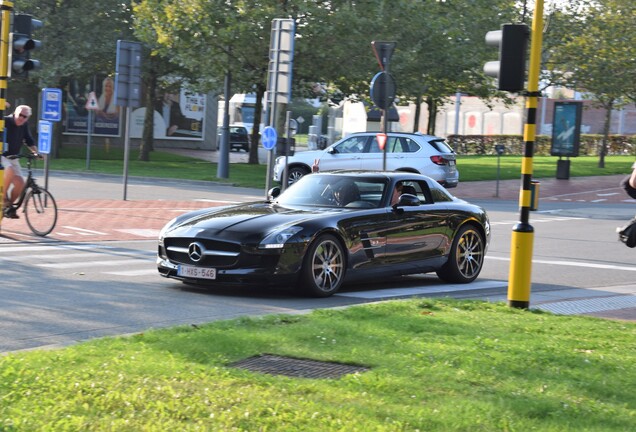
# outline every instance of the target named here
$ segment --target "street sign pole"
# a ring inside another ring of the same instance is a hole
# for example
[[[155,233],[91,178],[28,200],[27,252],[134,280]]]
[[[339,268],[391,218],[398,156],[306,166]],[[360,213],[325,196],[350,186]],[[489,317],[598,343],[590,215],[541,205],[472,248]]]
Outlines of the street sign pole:
[[[533,189],[536,193],[536,185],[533,186],[532,176],[533,172],[533,160],[536,125],[536,113],[539,93],[539,79],[540,73],[543,24],[543,0],[536,0],[532,26],[531,50],[528,77],[528,90],[526,106],[527,110],[524,132],[524,155],[521,168],[521,188],[519,196],[520,214],[520,221],[513,228],[511,239],[511,252],[509,272],[508,297],[508,306],[523,309],[528,309],[530,305],[531,277],[532,260],[534,237],[534,229],[529,222],[529,212],[532,208]]]
[[[115,85],[116,105],[126,107],[125,123],[126,121],[124,148],[123,200],[127,199],[128,161],[129,157],[130,138],[129,135],[130,107],[136,107],[141,105],[141,43],[119,40],[118,39],[117,47]]]
[[[13,1],[8,1],[0,0],[0,15],[1,19],[0,32],[0,135],[3,135],[5,127],[4,120],[4,112],[6,105],[6,96],[9,74],[9,40],[11,21],[11,15],[13,8]],[[0,224],[3,216],[4,196],[4,168],[0,162]]]
[[[53,125],[49,122],[58,122],[62,120],[62,90],[55,88],[43,88],[41,94],[40,122],[47,122],[37,126],[43,130],[38,133],[43,133],[48,136],[48,147],[43,150],[39,148],[39,152],[48,155],[44,160],[44,187],[48,189],[49,171],[49,155],[52,145]]]
[[[275,148],[278,138],[277,133],[275,128],[271,126],[264,127],[262,134],[262,143],[263,147],[267,150],[268,154],[268,172],[266,181],[265,195],[267,199],[269,189],[271,185],[271,176],[269,172],[271,161],[272,149]]]
[[[86,162],[86,170],[91,169],[90,168],[92,137],[94,129],[94,111],[99,108],[95,92],[90,92],[87,102],[85,107],[88,112],[87,137]]]
[[[392,55],[396,45],[396,42],[390,42],[372,41],[372,47],[375,55],[380,67],[384,74],[384,90],[383,88],[384,97],[381,103],[377,103],[382,110],[382,115],[381,132],[387,135],[388,129],[388,119],[389,111],[395,95],[390,95],[391,78],[389,74],[389,66]],[[383,152],[383,170],[386,170],[387,148],[385,144]],[[393,89],[393,93],[395,93],[395,89]]]

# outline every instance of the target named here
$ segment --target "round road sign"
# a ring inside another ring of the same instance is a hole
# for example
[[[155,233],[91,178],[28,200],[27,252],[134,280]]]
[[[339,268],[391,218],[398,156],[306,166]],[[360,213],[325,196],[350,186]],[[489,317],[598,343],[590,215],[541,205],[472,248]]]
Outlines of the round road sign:
[[[277,142],[277,133],[275,129],[270,126],[264,128],[262,135],[262,144],[265,149],[270,150],[274,148]]]
[[[385,72],[380,72],[376,74],[371,82],[370,94],[373,101],[379,108],[385,110],[389,108],[395,99],[396,91],[396,84],[394,78],[389,74]]]

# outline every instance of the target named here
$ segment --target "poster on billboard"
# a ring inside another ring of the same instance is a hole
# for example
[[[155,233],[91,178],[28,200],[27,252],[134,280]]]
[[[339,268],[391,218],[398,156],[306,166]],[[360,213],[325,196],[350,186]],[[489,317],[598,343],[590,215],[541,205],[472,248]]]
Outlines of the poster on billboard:
[[[153,134],[155,139],[204,140],[204,124],[206,104],[206,98],[205,94],[195,93],[181,88],[180,93],[160,93],[154,104],[154,125]],[[146,107],[134,110],[132,114],[130,134],[131,138],[142,138]]]
[[[582,106],[582,102],[555,102],[554,107],[551,153],[552,156],[578,156],[579,152]]]
[[[95,76],[92,80],[84,80],[73,78],[69,80],[63,91],[64,133],[70,135],[87,135],[90,127],[91,135],[99,136],[116,137],[120,136],[121,130],[121,109],[115,104],[114,87],[114,79],[108,75]],[[92,123],[90,126],[87,105],[91,92],[97,96],[97,106],[92,117]]]

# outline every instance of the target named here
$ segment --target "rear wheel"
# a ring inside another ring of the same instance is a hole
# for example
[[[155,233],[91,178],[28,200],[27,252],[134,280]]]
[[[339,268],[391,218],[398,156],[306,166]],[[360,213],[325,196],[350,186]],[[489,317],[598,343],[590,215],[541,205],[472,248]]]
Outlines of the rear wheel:
[[[307,293],[316,297],[327,297],[338,291],[344,279],[346,262],[344,250],[337,238],[332,235],[327,234],[321,236],[310,246],[301,271],[300,288]]]
[[[57,205],[51,193],[42,188],[29,190],[23,205],[27,224],[34,234],[41,236],[46,236],[54,229],[57,219]]]
[[[452,244],[452,248],[447,262],[437,273],[438,277],[445,281],[455,283],[469,283],[476,279],[480,272],[483,266],[485,253],[485,242],[483,236],[474,226],[468,225],[464,225],[458,232]]]

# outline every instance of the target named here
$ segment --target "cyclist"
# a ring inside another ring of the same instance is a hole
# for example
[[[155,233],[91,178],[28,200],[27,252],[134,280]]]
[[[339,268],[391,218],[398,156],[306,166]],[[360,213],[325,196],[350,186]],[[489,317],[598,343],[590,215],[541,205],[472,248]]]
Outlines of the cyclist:
[[[19,159],[9,159],[4,156],[10,156],[19,154],[23,143],[26,144],[34,155],[38,155],[37,147],[29,130],[27,122],[32,114],[32,108],[26,105],[18,105],[13,114],[4,117],[6,146],[5,150],[2,154],[1,162],[4,167],[4,188],[5,192],[4,201],[4,213],[5,217],[15,219],[19,218],[12,204],[19,196],[25,186],[25,182],[22,173]]]

